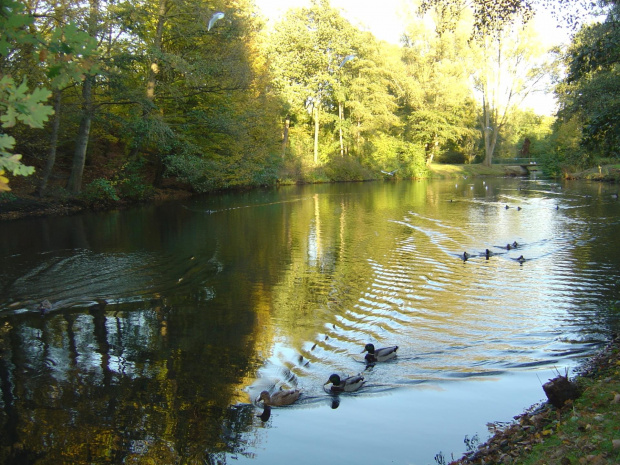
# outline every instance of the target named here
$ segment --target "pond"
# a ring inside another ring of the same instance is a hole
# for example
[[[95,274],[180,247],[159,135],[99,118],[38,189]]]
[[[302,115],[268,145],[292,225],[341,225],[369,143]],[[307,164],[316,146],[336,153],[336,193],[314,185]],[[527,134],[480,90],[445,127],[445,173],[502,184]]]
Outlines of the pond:
[[[613,186],[595,183],[555,182],[530,178],[464,178],[443,181],[385,182],[282,187],[278,189],[216,195],[120,211],[12,221],[0,224],[0,441],[0,463],[258,464],[383,463],[427,465],[461,456],[471,442],[488,438],[487,422],[505,422],[543,398],[542,382],[576,367],[584,357],[592,355],[620,325],[615,305],[620,298],[619,202],[613,198]],[[275,391],[281,388],[302,388],[301,399],[291,406],[272,409],[268,417],[256,399],[262,390]],[[366,383],[358,392],[335,395],[323,390],[330,374],[363,375]],[[367,367],[361,353],[366,343],[399,347],[397,358]],[[44,299],[52,304],[43,314],[38,308]]]

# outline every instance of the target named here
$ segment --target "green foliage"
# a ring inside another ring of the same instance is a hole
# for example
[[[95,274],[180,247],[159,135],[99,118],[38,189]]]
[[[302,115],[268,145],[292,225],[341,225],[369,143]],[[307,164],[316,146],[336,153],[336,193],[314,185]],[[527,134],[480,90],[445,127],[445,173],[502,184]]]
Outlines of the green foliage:
[[[324,172],[330,181],[340,182],[338,181],[361,181],[373,179],[375,177],[371,171],[361,165],[356,158],[344,156],[346,157],[334,157],[324,165]]]
[[[424,148],[417,144],[402,142],[402,148],[399,154],[399,158],[402,168],[401,176],[405,178],[416,179],[426,178],[428,174],[428,166],[426,160],[426,154]]]
[[[82,62],[78,57],[85,57],[94,50],[96,43],[86,34],[80,31],[73,25],[55,28],[49,42],[33,27],[34,17],[28,13],[22,3],[14,0],[5,0],[0,7],[0,58],[8,58],[10,62],[17,62],[16,51],[19,47],[40,48],[39,61],[45,61],[46,57],[50,56],[48,75],[52,80],[51,84],[57,87],[65,85],[72,79],[78,79],[84,70],[84,66],[71,66],[71,63]],[[50,90],[40,87],[30,90],[25,76],[19,84],[9,75],[0,75],[0,120],[3,128],[11,128],[20,122],[32,128],[43,128],[44,124],[53,113],[52,107],[45,104],[51,94]],[[34,172],[34,167],[24,166],[20,161],[21,155],[12,153],[16,143],[14,138],[4,133],[0,133],[0,169],[5,168],[13,174],[27,176]],[[26,63],[26,67],[30,69],[40,63]]]
[[[94,204],[106,204],[118,202],[120,199],[116,190],[112,182],[104,178],[99,178],[94,180],[86,186],[80,196],[87,201]]]
[[[620,5],[610,1],[607,18],[604,22],[583,27],[574,38],[564,58],[568,73],[556,89],[560,102],[560,115],[567,120],[572,117],[578,117],[582,123],[581,145],[593,154],[608,157],[620,157],[620,61],[620,31],[617,26],[620,13]]]
[[[418,144],[409,142],[405,142],[395,137],[383,135],[379,137],[373,142],[374,148],[371,164],[381,170],[390,172],[397,169],[398,177],[412,179],[425,177],[428,173],[426,159],[426,154],[424,148]]]
[[[98,73],[102,71],[98,63],[93,60],[99,51],[97,47],[97,40],[84,31],[80,30],[75,23],[70,23],[60,27],[55,27],[47,40],[41,56],[46,57],[47,73],[52,88],[59,89],[73,82],[81,82],[85,73]]]
[[[549,151],[540,157],[540,162],[546,174],[556,177],[560,176],[567,172],[572,172],[580,170],[589,165],[589,154],[583,148],[581,144],[582,134],[582,123],[576,115],[567,120],[561,119],[557,120],[553,129],[553,134],[548,138]]]
[[[143,160],[134,160],[134,161],[126,163],[120,173],[111,184],[113,184],[120,197],[120,198],[132,200],[143,200],[149,197],[153,191],[153,187],[145,181],[145,179],[141,172],[144,166]]]
[[[0,192],[0,203],[10,202],[14,201],[18,199],[15,195],[10,192]]]
[[[24,5],[20,1],[14,0],[3,0],[0,6],[0,56],[7,57],[12,53],[14,44],[33,44],[37,43],[37,38],[31,34],[28,27],[33,23],[34,19],[30,15],[26,14]]]
[[[29,93],[25,78],[20,85],[16,85],[13,79],[3,75],[0,79],[0,120],[3,128],[13,127],[18,121],[34,128],[41,128],[49,116],[53,111],[51,107],[41,103],[49,98],[50,92],[39,88]],[[28,176],[34,172],[34,167],[26,166],[21,163],[21,155],[11,153],[15,145],[15,138],[0,132],[0,170],[5,169],[16,175]]]
[[[51,107],[41,103],[48,99],[51,94],[50,90],[39,88],[30,91],[24,78],[19,86],[9,76],[3,76],[0,80],[0,106],[3,110],[0,120],[3,128],[13,127],[19,121],[33,128],[42,128],[44,123],[53,112]]]

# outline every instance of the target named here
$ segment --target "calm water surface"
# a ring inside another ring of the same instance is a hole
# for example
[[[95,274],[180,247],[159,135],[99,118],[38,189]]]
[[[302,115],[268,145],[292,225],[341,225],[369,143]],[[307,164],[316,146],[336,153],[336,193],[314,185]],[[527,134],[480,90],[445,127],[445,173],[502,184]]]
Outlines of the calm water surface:
[[[541,180],[476,178],[455,181],[395,182],[294,187],[247,193],[227,194],[125,211],[0,223],[0,463],[27,463],[209,463],[277,464],[282,463],[435,464],[435,454],[460,456],[465,450],[464,437],[487,438],[487,421],[506,421],[545,397],[540,384],[592,354],[620,324],[613,306],[620,298],[619,202],[612,199],[610,185],[554,182]],[[261,391],[282,387],[303,388],[302,400],[289,408],[274,408],[266,421],[258,417],[263,409],[253,402]],[[362,371],[368,383],[356,393],[332,397],[321,388],[331,373],[356,374]],[[367,369],[360,353],[366,343],[400,346],[398,359]],[[36,307],[45,298],[54,303],[51,311],[42,317]],[[505,249],[516,240],[517,250]]]

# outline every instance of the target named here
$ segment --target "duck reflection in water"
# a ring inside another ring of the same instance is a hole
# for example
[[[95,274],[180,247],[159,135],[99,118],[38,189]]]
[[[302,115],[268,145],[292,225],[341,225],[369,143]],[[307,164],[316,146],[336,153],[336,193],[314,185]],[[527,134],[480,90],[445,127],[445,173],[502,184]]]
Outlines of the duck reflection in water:
[[[259,418],[264,422],[268,421],[271,415],[271,406],[267,405],[265,405],[262,414],[256,416]]]

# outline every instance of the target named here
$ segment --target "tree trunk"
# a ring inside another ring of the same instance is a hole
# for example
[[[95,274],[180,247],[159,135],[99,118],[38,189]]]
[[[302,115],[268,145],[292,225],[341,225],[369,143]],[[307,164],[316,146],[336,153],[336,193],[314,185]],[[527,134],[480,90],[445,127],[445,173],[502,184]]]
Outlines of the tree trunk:
[[[154,106],[155,93],[157,81],[156,80],[157,75],[160,71],[159,65],[160,61],[159,57],[162,51],[162,43],[163,31],[166,20],[166,14],[168,9],[167,4],[167,0],[159,0],[158,12],[156,30],[153,44],[154,56],[151,61],[148,71],[146,90],[146,101],[142,109],[142,119],[146,120],[152,111]],[[135,160],[138,156],[138,154],[143,147],[143,135],[138,135],[129,154],[129,160]]]
[[[286,115],[284,122],[283,134],[282,149],[282,157],[285,158],[286,154],[286,150],[288,143],[289,136],[290,122],[290,115]]]
[[[54,92],[54,119],[52,125],[52,131],[50,139],[50,145],[45,166],[42,173],[42,177],[38,186],[36,193],[39,197],[43,197],[47,188],[47,184],[55,163],[60,122],[61,94],[61,90],[57,89]]]
[[[482,121],[485,153],[484,165],[490,167],[492,162],[492,159],[497,138],[497,129],[495,121],[491,121],[490,109],[483,89],[483,123]]]
[[[149,107],[144,109],[146,116],[150,112],[152,103],[154,99],[156,83],[156,76],[159,72],[159,55],[161,55],[163,30],[166,20],[167,4],[167,0],[160,0],[159,4],[156,31],[154,39],[154,53],[156,54],[151,63],[149,70],[146,95]]]
[[[340,151],[341,157],[344,157],[343,135],[342,132],[343,111],[343,107],[341,102],[338,103],[339,117],[339,133]]]
[[[84,79],[82,86],[82,113],[78,133],[76,137],[75,148],[71,172],[68,181],[67,188],[71,194],[78,194],[81,192],[83,175],[91,125],[94,110],[93,103],[93,86],[95,82],[95,75],[88,74]],[[99,23],[98,17],[99,13],[99,0],[89,0],[88,34],[97,38]]]
[[[71,173],[67,184],[67,188],[71,194],[80,194],[82,186],[82,179],[85,162],[93,111],[92,104],[92,87],[94,80],[94,76],[87,76],[83,82],[82,91],[83,102],[82,109],[82,115],[76,141]]]
[[[318,163],[318,154],[319,132],[319,108],[317,104],[314,108],[315,133],[314,136],[314,164],[317,165]]]

